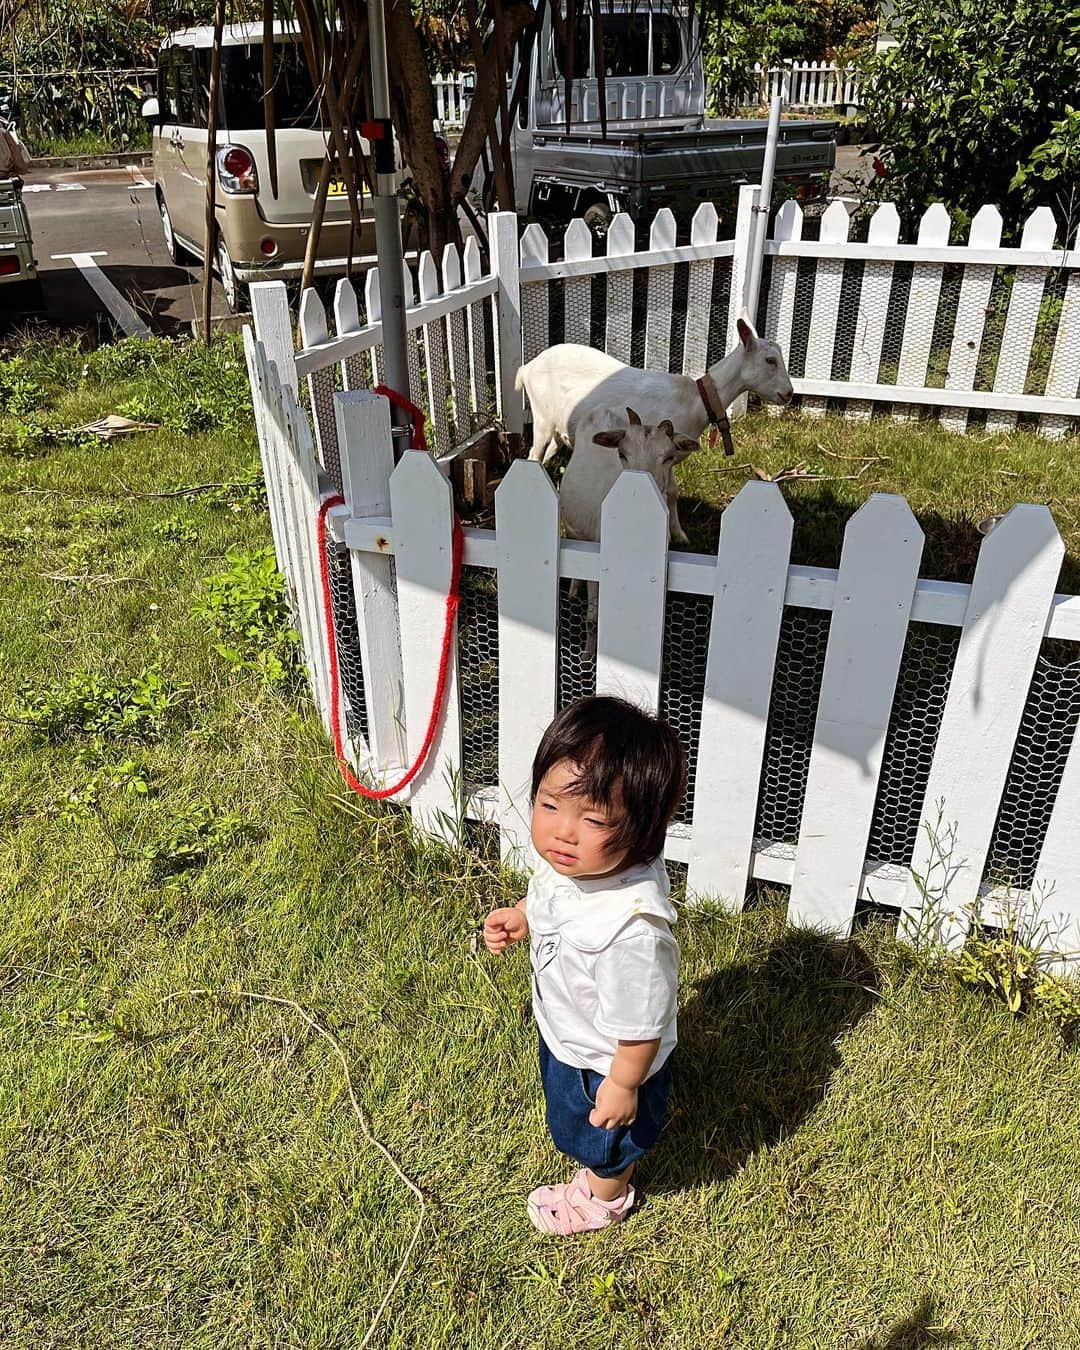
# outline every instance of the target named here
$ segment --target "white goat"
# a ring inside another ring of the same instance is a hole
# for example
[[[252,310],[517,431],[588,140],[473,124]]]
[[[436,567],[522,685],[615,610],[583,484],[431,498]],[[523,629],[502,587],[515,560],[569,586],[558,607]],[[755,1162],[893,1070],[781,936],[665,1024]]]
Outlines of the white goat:
[[[672,479],[674,464],[697,448],[697,440],[676,435],[671,420],[664,420],[655,427],[646,426],[632,407],[625,408],[628,426],[615,426],[618,415],[609,410],[590,414],[580,425],[578,439],[560,485],[560,514],[567,532],[572,538],[599,541],[602,503],[623,470],[641,470],[651,474],[664,495]],[[597,638],[598,588],[595,582],[587,582],[586,651],[595,660]],[[571,595],[580,595],[580,582],[574,582],[571,588]]]
[[[610,410],[592,413],[582,420],[569,463],[563,475],[559,490],[560,514],[568,534],[577,539],[599,541],[602,503],[623,470],[640,470],[651,474],[662,494],[666,495],[674,465],[698,448],[696,439],[676,435],[671,420],[664,420],[654,427],[645,425],[634,409],[628,406],[625,410],[627,425],[619,427],[620,415]]]
[[[547,462],[562,443],[577,446],[598,426],[610,425],[610,411],[633,402],[645,423],[655,425],[667,419],[680,436],[698,441],[706,426],[717,421],[743,392],[752,391],[765,403],[787,404],[793,392],[781,350],[775,342],[760,339],[745,312],[737,321],[739,344],[700,378],[630,367],[605,353],[577,344],[561,344],[547,349],[518,371],[514,386],[527,392],[533,416],[533,443],[529,457]],[[669,469],[667,482],[659,484],[668,501],[672,538],[679,543],[687,542],[677,512],[678,492],[673,470]]]

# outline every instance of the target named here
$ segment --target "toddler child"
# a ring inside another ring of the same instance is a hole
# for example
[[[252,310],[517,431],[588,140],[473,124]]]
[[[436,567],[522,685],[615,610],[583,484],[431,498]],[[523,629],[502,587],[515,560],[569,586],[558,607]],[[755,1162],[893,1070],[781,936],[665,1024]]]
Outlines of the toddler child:
[[[527,1198],[529,1218],[541,1232],[563,1235],[604,1228],[627,1217],[636,1199],[630,1179],[636,1163],[654,1145],[663,1124],[676,1040],[678,945],[668,926],[676,919],[661,853],[668,823],[682,794],[686,760],[672,727],[617,698],[585,698],[563,710],[545,732],[533,763],[531,838],[538,859],[525,898],[514,907],[493,909],[484,923],[485,946],[495,954],[531,934],[532,989],[548,1128],[557,1147],[583,1165],[568,1184],[538,1187]]]

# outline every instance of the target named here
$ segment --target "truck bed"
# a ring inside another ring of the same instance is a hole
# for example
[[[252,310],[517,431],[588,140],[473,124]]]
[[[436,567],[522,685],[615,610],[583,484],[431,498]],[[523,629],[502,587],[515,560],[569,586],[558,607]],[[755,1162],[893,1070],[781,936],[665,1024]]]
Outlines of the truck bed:
[[[556,129],[537,130],[533,142],[537,174],[542,175],[546,164],[557,165],[560,178],[604,185],[611,190],[632,189],[678,191],[703,180],[719,182],[755,181],[760,169],[768,125],[765,119],[723,121],[701,129],[624,130],[611,125],[605,138],[599,128],[567,132]],[[836,122],[822,120],[782,121],[777,152],[776,179],[831,172],[835,164]]]

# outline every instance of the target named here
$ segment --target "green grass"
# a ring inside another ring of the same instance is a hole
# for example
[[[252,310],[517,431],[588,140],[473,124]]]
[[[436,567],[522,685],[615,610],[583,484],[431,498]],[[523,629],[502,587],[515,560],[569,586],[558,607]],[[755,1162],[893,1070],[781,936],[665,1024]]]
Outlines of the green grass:
[[[344,791],[303,691],[227,667],[190,607],[229,550],[267,543],[268,522],[241,493],[165,498],[138,495],[245,478],[255,437],[243,408],[234,426],[160,431],[111,446],[57,443],[0,452],[0,1036],[0,1327],[4,1346],[358,1346],[415,1231],[418,1202],[361,1133],[332,1050],[292,1008],[245,999],[241,990],[298,1001],[341,1042],[370,1128],[427,1196],[423,1234],[372,1344],[381,1347],[738,1347],[743,1350],[1075,1347],[1078,1342],[1080,1060],[1041,1014],[1018,1018],[870,928],[844,944],[786,927],[781,896],[763,892],[743,916],[682,909],[677,931],[683,950],[680,1068],[669,1129],[643,1175],[648,1201],[624,1227],[563,1245],[540,1238],[526,1221],[524,1193],[568,1173],[544,1133],[524,950],[489,959],[474,942],[484,912],[519,886],[484,858],[421,845],[394,807],[367,807]],[[873,490],[906,490],[922,518],[967,519],[1019,499],[1041,500],[1051,471],[1059,500],[1076,504],[1076,480],[1061,488],[1072,448],[1026,438],[963,442],[926,429],[753,418],[736,427],[737,458],[767,467],[872,449],[891,458],[853,483],[789,485],[801,557],[835,546],[834,520]],[[172,703],[136,740],[38,739],[17,717],[22,685],[49,691],[80,670],[126,681],[156,665]],[[21,374],[44,389],[50,422],[67,427],[137,399],[167,409],[168,355],[160,349],[149,369],[112,356],[111,384],[82,378],[83,353],[30,345]],[[168,872],[154,863],[196,809],[247,828],[222,831],[200,860]],[[686,478],[689,495],[723,501],[742,479],[700,461]],[[201,366],[203,387],[221,393],[236,372]],[[708,504],[683,515],[704,546]],[[125,760],[135,759],[147,793],[131,790]],[[97,773],[96,804],[71,803]],[[1058,515],[1076,553],[1075,523]]]

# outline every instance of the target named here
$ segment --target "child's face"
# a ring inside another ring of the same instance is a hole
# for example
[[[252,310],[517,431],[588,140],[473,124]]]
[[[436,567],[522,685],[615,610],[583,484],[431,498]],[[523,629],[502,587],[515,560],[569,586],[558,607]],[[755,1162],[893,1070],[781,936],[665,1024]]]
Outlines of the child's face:
[[[542,779],[533,807],[531,826],[532,841],[537,851],[556,871],[565,876],[584,879],[606,875],[617,870],[628,854],[628,849],[610,850],[607,844],[620,817],[616,807],[604,807],[572,792],[581,772],[578,766],[565,759],[553,766]]]

